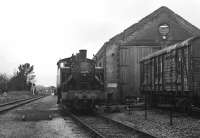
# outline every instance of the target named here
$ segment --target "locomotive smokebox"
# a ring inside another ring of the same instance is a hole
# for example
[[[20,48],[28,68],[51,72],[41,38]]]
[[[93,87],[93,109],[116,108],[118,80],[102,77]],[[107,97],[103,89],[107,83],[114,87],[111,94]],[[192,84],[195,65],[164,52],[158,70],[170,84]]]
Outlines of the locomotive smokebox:
[[[79,50],[79,54],[81,59],[86,59],[87,55],[87,50]]]

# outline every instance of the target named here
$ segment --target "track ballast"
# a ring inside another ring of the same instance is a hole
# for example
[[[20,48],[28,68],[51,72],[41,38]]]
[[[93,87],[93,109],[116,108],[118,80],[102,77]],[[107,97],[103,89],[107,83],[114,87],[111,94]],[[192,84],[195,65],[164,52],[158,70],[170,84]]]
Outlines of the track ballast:
[[[154,137],[143,132],[136,130],[135,129],[123,124],[110,119],[106,118],[102,116],[97,115],[91,116],[79,116],[72,114],[71,113],[71,117],[72,117],[79,123],[89,131],[90,131],[93,136],[93,137],[108,138],[152,138]]]

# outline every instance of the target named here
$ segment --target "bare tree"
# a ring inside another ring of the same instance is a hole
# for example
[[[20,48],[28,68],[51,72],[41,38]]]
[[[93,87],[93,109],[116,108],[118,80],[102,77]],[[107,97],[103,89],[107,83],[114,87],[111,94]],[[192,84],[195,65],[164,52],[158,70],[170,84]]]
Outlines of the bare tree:
[[[26,90],[28,89],[29,91],[32,84],[33,83],[34,83],[35,76],[33,71],[34,67],[35,66],[28,64],[30,63],[27,63],[19,65],[18,70],[11,79],[10,82],[10,88],[13,90]]]

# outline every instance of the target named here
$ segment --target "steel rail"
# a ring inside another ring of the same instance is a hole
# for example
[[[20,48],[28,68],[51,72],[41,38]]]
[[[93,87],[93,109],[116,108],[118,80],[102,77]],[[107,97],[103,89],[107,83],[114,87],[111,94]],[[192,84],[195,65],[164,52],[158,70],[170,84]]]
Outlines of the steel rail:
[[[29,98],[22,98],[24,99],[19,99],[15,100],[5,103],[0,104],[0,107],[7,106],[5,105],[10,105],[15,103],[20,102],[31,99]],[[34,97],[30,97],[33,98],[34,98]],[[36,98],[37,97],[35,97],[35,98]]]
[[[82,120],[80,115],[80,117],[75,115],[71,113],[69,113],[71,117],[85,128],[92,133],[93,137],[98,138],[104,138],[109,137],[105,134],[108,134],[107,130],[108,131],[111,131],[111,133],[112,133],[112,128],[111,129],[108,127],[102,130],[101,127],[99,128],[90,125],[90,123],[89,123],[83,119]],[[117,128],[121,128],[125,130],[124,133],[126,130],[128,134],[128,130],[131,133],[133,133],[139,137],[146,138],[155,138],[155,137],[148,134],[144,132],[137,130],[136,129],[129,126],[120,122],[116,121],[106,117],[100,115],[96,115],[91,117],[97,117],[97,119],[101,119],[105,121],[106,122],[112,123],[113,125],[119,127]],[[119,135],[120,137],[124,137],[125,136]],[[94,126],[98,126],[98,123],[96,122],[97,124]],[[114,135],[118,135],[117,134],[113,134],[114,137]],[[105,131],[106,132],[103,132],[101,131]],[[113,135],[111,134],[111,135],[108,135],[110,136]],[[106,124],[107,125],[109,126],[110,125]]]
[[[91,127],[80,119],[75,115],[70,113],[70,117],[71,117],[82,126],[89,131],[94,138],[107,138],[104,136],[100,133]]]
[[[139,134],[144,135],[145,138],[155,138],[155,137],[151,135],[146,133],[134,128],[123,123],[109,118],[101,115],[98,116],[101,117],[101,118],[113,123],[128,130],[133,131],[134,131]]]
[[[18,100],[11,102],[3,104],[0,105],[0,114],[13,109],[15,108],[23,105],[31,102],[42,98],[46,96],[41,96],[39,97],[35,97],[19,100]]]

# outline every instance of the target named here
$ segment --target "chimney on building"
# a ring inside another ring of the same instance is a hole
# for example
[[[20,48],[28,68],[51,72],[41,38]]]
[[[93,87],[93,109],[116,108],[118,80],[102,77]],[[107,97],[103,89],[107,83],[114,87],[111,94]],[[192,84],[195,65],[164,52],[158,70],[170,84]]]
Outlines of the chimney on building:
[[[87,57],[87,50],[79,50],[79,53],[80,59],[86,59]]]

